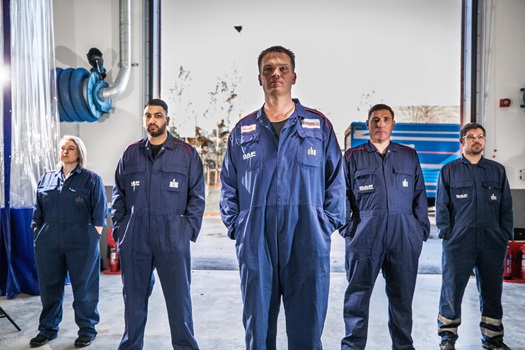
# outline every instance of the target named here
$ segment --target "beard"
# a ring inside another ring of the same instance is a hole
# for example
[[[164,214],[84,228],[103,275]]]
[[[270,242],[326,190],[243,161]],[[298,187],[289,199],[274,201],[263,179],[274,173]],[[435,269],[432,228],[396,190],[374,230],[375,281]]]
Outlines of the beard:
[[[473,155],[478,155],[482,153],[484,149],[481,145],[473,145],[466,153]],[[473,147],[476,146],[480,146],[476,148]]]
[[[147,132],[151,137],[155,137],[162,136],[166,131],[167,124],[165,123],[162,125],[158,126],[158,128],[156,129],[151,129],[151,125],[147,127]]]

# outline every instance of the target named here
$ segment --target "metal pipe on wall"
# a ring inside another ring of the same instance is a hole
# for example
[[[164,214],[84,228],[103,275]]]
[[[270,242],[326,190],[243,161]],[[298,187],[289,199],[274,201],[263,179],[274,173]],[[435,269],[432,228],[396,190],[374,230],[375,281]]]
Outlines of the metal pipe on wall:
[[[100,98],[107,100],[115,99],[122,95],[126,90],[129,80],[131,72],[131,51],[130,47],[131,39],[131,0],[119,0],[119,7],[120,12],[119,17],[120,27],[119,36],[120,58],[119,65],[120,69],[114,85],[108,88],[101,89],[99,93]]]

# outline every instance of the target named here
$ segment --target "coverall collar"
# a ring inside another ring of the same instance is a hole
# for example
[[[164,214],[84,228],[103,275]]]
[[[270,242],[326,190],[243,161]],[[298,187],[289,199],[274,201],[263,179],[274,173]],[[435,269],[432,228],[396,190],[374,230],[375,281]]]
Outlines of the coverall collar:
[[[163,144],[164,149],[165,148],[172,149],[173,147],[174,142],[174,138],[168,131],[167,133],[167,138]],[[142,140],[140,147],[145,148],[151,148],[151,144],[148,138],[147,137]]]
[[[482,156],[478,162],[477,164],[472,164],[462,153],[461,160],[462,162],[469,165],[479,166],[483,168],[485,168],[486,164],[486,159]]]
[[[63,166],[59,166],[54,172],[55,177],[56,176],[60,176],[62,173]],[[76,173],[78,173],[77,174],[82,172],[81,168],[77,165],[77,166],[73,171],[72,169],[71,174]]]
[[[378,151],[374,144],[369,140],[368,141],[365,147],[368,152],[378,152]],[[386,150],[385,154],[389,152],[390,151],[395,152],[396,150],[395,146],[394,148],[394,143],[390,140],[389,144],[386,148]]]
[[[290,124],[294,125],[299,117],[304,117],[305,115],[305,111],[304,106],[301,105],[299,100],[297,98],[293,98],[292,100],[295,104],[295,110],[292,114],[287,120],[286,124],[290,123]],[[262,126],[270,128],[271,123],[267,116],[264,113],[264,103],[263,106],[258,110],[256,119]]]

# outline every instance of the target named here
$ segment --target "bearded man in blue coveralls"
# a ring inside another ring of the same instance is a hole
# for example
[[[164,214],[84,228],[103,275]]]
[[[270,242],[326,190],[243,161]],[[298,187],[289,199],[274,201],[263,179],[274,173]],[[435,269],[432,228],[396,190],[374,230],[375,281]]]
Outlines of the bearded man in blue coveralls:
[[[275,46],[262,51],[258,58],[259,80],[265,95],[265,103],[261,109],[241,119],[231,132],[221,174],[222,182],[220,208],[223,221],[227,227],[229,237],[236,240],[236,251],[239,264],[243,304],[246,349],[276,349],[277,320],[282,296],[285,312],[288,350],[322,349],[321,337],[327,311],[329,284],[331,234],[344,223],[345,207],[342,156],[332,125],[323,114],[300,104],[299,100],[291,98],[291,89],[296,80],[294,52],[280,46]]]
[[[347,188],[347,221],[345,226],[340,232],[345,237],[346,251],[346,269],[348,284],[344,299],[344,317],[346,334],[341,343],[341,349],[366,349],[370,299],[380,269],[386,282],[386,292],[389,302],[389,319],[388,323],[393,350],[414,349],[411,333],[412,329],[412,303],[418,268],[418,263],[423,241],[427,240],[430,230],[425,186],[418,157],[414,149],[389,141],[395,124],[394,113],[389,105],[377,104],[369,110],[367,124],[371,139],[366,143],[347,150],[344,156],[345,164],[344,168]]]
[[[443,245],[442,254],[442,284],[438,320],[438,333],[442,338],[440,350],[454,350],[458,334],[458,328],[461,323],[461,305],[465,289],[474,267],[480,299],[480,307],[481,317],[480,326],[483,349],[506,350],[510,349],[503,341],[504,331],[502,321],[503,312],[501,303],[504,262],[508,241],[513,239],[513,215],[511,194],[505,170],[501,164],[483,157],[486,131],[484,127],[477,123],[468,123],[460,130],[460,142],[463,147],[463,156],[449,163],[442,168],[439,174],[436,201],[436,222]]]
[[[118,349],[143,349],[144,333],[147,316],[147,304],[154,284],[153,273],[155,267],[162,286],[167,308],[173,349],[199,349],[194,337],[190,291],[191,272],[190,241],[195,242],[200,231],[205,204],[203,168],[201,160],[196,150],[190,145],[172,136],[166,129],[169,122],[167,103],[158,99],[149,100],[145,108],[143,122],[149,137],[130,145],[124,152],[116,170],[113,192],[113,234],[118,246],[121,264],[125,310],[125,331]]]

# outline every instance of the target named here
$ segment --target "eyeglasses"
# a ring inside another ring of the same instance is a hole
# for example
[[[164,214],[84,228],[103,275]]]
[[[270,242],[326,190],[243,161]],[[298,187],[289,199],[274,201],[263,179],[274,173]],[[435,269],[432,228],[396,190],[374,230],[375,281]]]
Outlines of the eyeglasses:
[[[477,139],[483,140],[485,139],[485,135],[483,134],[476,134],[478,135],[472,134],[467,135],[462,137],[463,139],[467,138],[466,139],[471,141]]]

